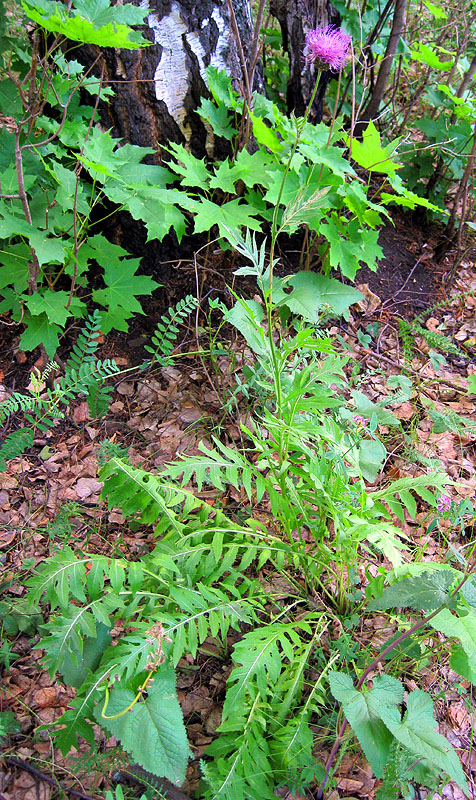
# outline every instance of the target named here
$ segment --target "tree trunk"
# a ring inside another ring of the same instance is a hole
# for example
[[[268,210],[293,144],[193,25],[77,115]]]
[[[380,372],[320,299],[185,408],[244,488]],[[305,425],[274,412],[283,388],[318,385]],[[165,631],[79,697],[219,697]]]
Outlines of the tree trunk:
[[[282,33],[283,47],[289,56],[290,74],[287,87],[287,99],[288,111],[293,111],[299,116],[303,115],[311,96],[315,81],[315,69],[313,65],[305,65],[302,54],[306,34],[313,29],[324,27],[330,24],[339,25],[341,20],[340,15],[329,0],[270,0],[270,12],[279,21]],[[328,84],[332,77],[331,72],[325,72],[321,74],[315,101],[309,117],[310,121],[316,123],[322,120],[324,94]]]
[[[218,157],[211,130],[195,111],[201,96],[207,95],[205,69],[209,64],[226,71],[233,79],[237,88],[241,85],[241,70],[237,47],[231,29],[226,0],[149,0],[150,11],[143,34],[154,45],[136,51],[89,47],[82,48],[79,59],[89,65],[100,56],[94,71],[98,74],[104,65],[104,82],[113,88],[116,95],[100,108],[103,124],[112,129],[113,135],[133,144],[155,148],[171,141],[183,144],[197,156],[202,157],[206,154]],[[249,0],[234,0],[234,10],[245,54],[250,46],[252,27]],[[161,162],[160,146],[156,161]],[[137,5],[140,0],[132,0]]]
[[[391,32],[387,45],[385,55],[381,63],[377,79],[371,96],[369,101],[354,129],[354,136],[360,136],[370,120],[374,119],[378,114],[379,109],[387,84],[397,47],[405,25],[405,15],[407,0],[396,0]]]

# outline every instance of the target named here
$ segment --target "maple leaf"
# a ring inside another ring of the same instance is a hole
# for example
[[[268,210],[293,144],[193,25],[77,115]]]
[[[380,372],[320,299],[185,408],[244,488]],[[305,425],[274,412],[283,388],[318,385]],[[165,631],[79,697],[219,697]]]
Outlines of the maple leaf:
[[[61,331],[59,326],[51,323],[46,313],[30,316],[22,321],[26,324],[26,328],[20,339],[20,346],[22,350],[29,351],[33,350],[40,345],[44,345],[47,354],[51,359],[54,355],[59,345],[59,340],[58,336]]]
[[[196,189],[198,188],[207,189],[210,177],[210,175],[204,161],[197,158],[185,150],[183,146],[172,142],[167,149],[174,155],[177,161],[172,161],[167,165],[172,171],[183,176],[181,183],[184,186],[188,186]]]
[[[352,157],[355,162],[361,166],[371,172],[378,172],[393,175],[402,165],[395,163],[392,158],[400,141],[399,137],[382,148],[380,134],[371,120],[363,133],[362,142],[357,139],[353,139],[352,144]],[[347,142],[350,146],[350,140],[347,136]]]
[[[218,225],[220,235],[226,238],[227,232],[227,228],[232,229],[243,226],[255,230],[261,230],[261,225],[255,218],[257,210],[245,203],[241,203],[239,199],[235,199],[220,206],[210,201],[205,198],[201,198],[200,202],[195,205],[196,213],[194,220],[195,227],[194,232],[196,233],[210,230],[215,224]]]
[[[65,291],[56,291],[54,292],[46,291],[45,294],[36,293],[26,299],[26,303],[31,314],[35,316],[45,313],[51,323],[64,327],[67,318],[73,314],[70,309],[66,308],[69,298],[69,293]]]
[[[238,130],[232,126],[226,106],[220,105],[216,106],[208,99],[202,97],[201,105],[197,110],[198,114],[209,122],[215,135],[227,139],[231,141]]]
[[[139,46],[147,46],[153,43],[144,39],[141,34],[130,29],[128,24],[140,24],[147,13],[147,9],[135,7],[130,4],[119,8],[111,6],[108,0],[96,0],[92,2],[85,0],[79,0],[69,13],[51,0],[35,0],[34,4],[24,3],[23,8],[28,17],[50,32],[61,34],[69,39],[87,44],[94,44],[98,46],[112,46],[124,49],[135,49]]]
[[[137,276],[136,272],[140,263],[140,259],[125,258],[123,248],[113,245],[100,235],[89,240],[88,245],[90,254],[104,269],[104,280],[106,288],[92,291],[93,300],[103,306],[107,308],[107,314],[103,315],[102,331],[106,334],[113,328],[120,330],[128,330],[126,320],[135,313],[143,313],[142,308],[135,296],[142,295],[149,295],[160,285],[148,276]]]

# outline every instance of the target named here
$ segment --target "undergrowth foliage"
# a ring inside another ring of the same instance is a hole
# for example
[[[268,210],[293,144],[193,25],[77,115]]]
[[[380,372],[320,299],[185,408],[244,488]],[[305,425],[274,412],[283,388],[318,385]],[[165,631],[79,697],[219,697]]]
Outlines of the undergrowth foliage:
[[[364,476],[373,481],[385,458],[385,448],[349,409],[342,359],[329,338],[317,335],[312,322],[281,334],[278,361],[274,367],[271,340],[244,301],[240,301],[248,344],[255,347],[262,380],[263,409],[243,431],[243,448],[232,449],[216,438],[196,456],[185,456],[154,474],[133,466],[110,449],[99,476],[104,482],[103,494],[112,508],[120,508],[126,520],[155,527],[156,543],[150,554],[136,561],[74,552],[66,545],[39,566],[29,582],[28,600],[31,611],[47,601],[51,610],[40,642],[48,669],[76,688],[76,697],[52,731],[57,744],[65,754],[83,737],[94,747],[93,723],[100,723],[145,770],[181,784],[190,755],[180,709],[175,694],[175,671],[185,653],[195,658],[208,638],[232,661],[218,735],[203,759],[204,798],[273,798],[276,785],[282,783],[297,790],[326,780],[333,764],[320,764],[313,755],[314,739],[311,726],[329,711],[328,688],[339,702],[376,775],[399,781],[398,766],[410,757],[419,764],[410,773],[411,779],[436,786],[444,775],[466,787],[459,761],[448,743],[435,730],[431,697],[418,689],[403,704],[403,686],[390,674],[368,690],[361,677],[354,688],[351,664],[341,643],[322,645],[332,621],[391,608],[409,608],[400,639],[409,638],[419,649],[434,630],[460,641],[453,650],[461,674],[470,675],[473,646],[476,586],[468,572],[446,566],[412,563],[412,545],[389,515],[417,517],[416,495],[435,510],[448,477],[437,473],[370,488]],[[265,525],[251,514],[239,520],[192,492],[190,483],[200,489],[207,483],[223,493],[229,485],[244,491],[251,506],[270,505],[272,525]],[[348,581],[362,558],[381,553],[391,561],[394,570],[386,574],[383,567],[359,597]],[[395,637],[378,653],[361,654],[356,664],[365,675],[399,644]],[[260,578],[264,569],[282,574],[289,585],[285,598]],[[229,629],[239,635],[230,653]],[[383,407],[375,407],[372,414],[390,415]]]
[[[111,388],[104,385],[107,380],[120,371],[113,360],[96,360],[95,355],[98,345],[97,337],[100,332],[101,322],[100,315],[96,312],[87,321],[68,360],[64,366],[63,374],[55,378],[50,387],[46,384],[58,367],[55,362],[51,362],[40,374],[33,372],[31,376],[31,388],[29,394],[13,392],[9,398],[0,405],[0,424],[4,424],[7,419],[21,412],[29,426],[18,429],[6,436],[0,448],[0,473],[6,469],[6,462],[23,454],[33,443],[36,433],[52,427],[56,421],[64,416],[64,411],[77,396],[84,396],[87,400],[92,417],[99,417],[106,414],[110,401]]]

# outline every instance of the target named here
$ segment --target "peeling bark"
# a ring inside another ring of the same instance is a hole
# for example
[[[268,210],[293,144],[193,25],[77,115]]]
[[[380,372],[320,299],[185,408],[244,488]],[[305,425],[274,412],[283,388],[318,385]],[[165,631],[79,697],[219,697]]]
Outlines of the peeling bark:
[[[116,96],[100,108],[103,124],[112,129],[113,135],[134,144],[150,147],[165,145],[170,141],[182,143],[200,158],[207,154],[218,157],[212,132],[195,111],[201,96],[207,95],[205,72],[207,66],[212,65],[227,72],[239,88],[241,71],[237,50],[230,27],[226,0],[149,0],[150,12],[146,18],[143,34],[154,45],[137,51],[116,50],[107,48],[83,47],[80,53],[81,60],[89,65],[100,55],[98,67],[104,66],[104,83],[114,89]],[[249,0],[235,3],[235,12],[243,43],[245,54],[250,43],[252,28]],[[161,161],[160,146],[157,160]]]
[[[328,24],[339,25],[341,20],[340,15],[329,0],[270,0],[270,12],[280,23],[283,40],[283,48],[289,54],[290,74],[287,87],[287,99],[288,111],[293,111],[299,116],[303,115],[312,93],[316,77],[315,67],[304,63],[302,56],[305,36],[310,30],[327,26]],[[322,118],[324,98],[327,86],[333,75],[329,72],[323,72],[320,78],[315,101],[309,117],[311,122],[320,122]]]

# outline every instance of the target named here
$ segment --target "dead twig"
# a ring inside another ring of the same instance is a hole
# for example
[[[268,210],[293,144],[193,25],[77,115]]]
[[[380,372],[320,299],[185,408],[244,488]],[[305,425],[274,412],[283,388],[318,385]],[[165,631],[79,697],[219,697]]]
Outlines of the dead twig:
[[[23,760],[12,756],[7,756],[3,759],[8,766],[14,766],[22,770],[27,772],[36,778],[53,786],[57,789],[64,793],[80,799],[81,800],[95,800],[97,799],[61,784],[58,780],[47,775]]]

